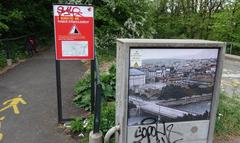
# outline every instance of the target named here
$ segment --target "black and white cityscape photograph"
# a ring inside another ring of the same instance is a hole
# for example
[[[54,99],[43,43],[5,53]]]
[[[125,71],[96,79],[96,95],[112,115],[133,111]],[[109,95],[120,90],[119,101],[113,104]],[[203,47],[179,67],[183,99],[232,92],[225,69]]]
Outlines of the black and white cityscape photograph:
[[[151,124],[157,121],[162,123],[202,120],[209,120],[210,116],[216,70],[217,70],[218,49],[200,48],[180,48],[176,49],[166,48],[131,48],[130,51],[129,84],[128,107],[128,125],[131,126],[137,125],[146,124],[147,119]]]

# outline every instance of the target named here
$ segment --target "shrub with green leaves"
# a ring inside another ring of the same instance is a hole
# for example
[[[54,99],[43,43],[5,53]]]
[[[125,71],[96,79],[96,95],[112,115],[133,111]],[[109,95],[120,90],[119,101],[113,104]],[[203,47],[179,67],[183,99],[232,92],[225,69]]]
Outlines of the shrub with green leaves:
[[[105,134],[109,129],[115,126],[115,102],[111,102],[107,103],[103,105],[103,109],[101,113],[101,118],[100,127],[101,131]]]
[[[5,52],[1,52],[0,50],[0,69],[3,68],[7,65],[6,61],[6,57],[4,53]]]
[[[76,95],[74,99],[73,100],[76,106],[77,105],[79,107],[86,109],[84,110],[89,110],[90,108],[90,103],[91,105],[90,101],[91,97],[90,98],[91,92],[91,79],[90,74],[86,74],[75,86],[74,91]]]
[[[236,136],[240,135],[240,113],[239,106],[240,108],[240,99],[236,97],[232,97],[228,96],[224,93],[222,93],[220,97],[219,103],[218,110],[219,117],[217,118],[216,123],[215,131],[217,136],[225,137],[234,135]]]
[[[115,94],[116,78],[116,65],[112,65],[110,69],[109,68],[108,73],[105,73],[100,76],[101,83],[103,91],[103,94],[102,95],[106,101],[113,101],[115,98]]]
[[[4,68],[7,64],[5,51],[3,50],[3,46],[0,42],[0,69]]]
[[[91,102],[90,104],[91,96],[91,79],[90,74],[87,74],[77,83],[74,89],[76,95],[73,101],[77,106],[86,109],[84,110],[89,110],[90,108]],[[100,75],[100,79],[102,87],[102,93],[101,95],[103,99],[103,103],[105,101],[113,101],[115,98],[115,93],[116,75],[116,69],[115,65],[112,65],[108,72]]]
[[[105,134],[111,127],[115,126],[115,102],[107,102],[109,103],[104,103],[102,107],[101,113],[100,126],[100,130]],[[91,115],[86,119],[86,126],[84,123],[84,119],[82,118],[77,118],[73,121],[71,123],[71,131],[74,132],[89,132],[93,130],[94,117],[95,116]]]
[[[76,120],[71,121],[70,126],[71,126],[70,130],[75,133],[80,132],[86,131],[85,130],[84,125],[84,119],[80,117],[78,118],[74,119]]]
[[[28,56],[25,52],[19,51],[18,50],[15,54],[15,56],[18,60],[22,60],[27,58]]]

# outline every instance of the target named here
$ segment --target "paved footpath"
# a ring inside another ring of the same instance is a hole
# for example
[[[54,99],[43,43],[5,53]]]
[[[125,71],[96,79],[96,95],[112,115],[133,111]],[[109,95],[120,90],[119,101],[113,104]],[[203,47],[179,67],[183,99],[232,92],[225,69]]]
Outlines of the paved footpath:
[[[0,76],[0,143],[76,143],[77,141],[72,139],[64,134],[62,129],[59,129],[57,123],[57,102],[56,89],[55,66],[54,53],[52,49],[39,54],[12,69],[6,73]],[[70,117],[75,116],[80,112],[72,105],[73,86],[79,79],[84,72],[84,68],[82,63],[78,61],[64,61],[61,63],[62,79],[62,83],[63,107],[64,117]]]
[[[222,80],[222,85],[221,83],[222,88],[227,94],[231,96],[233,94],[240,95],[240,57],[238,56],[234,56],[238,58],[225,58],[223,69]]]

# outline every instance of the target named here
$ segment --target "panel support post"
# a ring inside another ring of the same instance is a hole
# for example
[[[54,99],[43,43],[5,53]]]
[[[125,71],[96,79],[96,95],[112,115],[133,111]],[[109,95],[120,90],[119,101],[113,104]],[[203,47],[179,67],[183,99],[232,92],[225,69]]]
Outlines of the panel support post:
[[[97,83],[96,92],[95,107],[96,107],[94,111],[94,126],[93,133],[99,133],[100,131],[100,120],[101,104],[101,92],[102,88],[100,83]]]
[[[56,77],[57,93],[57,99],[58,115],[58,122],[59,124],[62,123],[62,104],[61,89],[61,77],[60,66],[60,62],[59,60],[55,60],[56,68]]]
[[[95,103],[94,105],[95,101],[94,103],[95,99],[95,59],[91,60],[91,112],[93,115],[94,109]]]

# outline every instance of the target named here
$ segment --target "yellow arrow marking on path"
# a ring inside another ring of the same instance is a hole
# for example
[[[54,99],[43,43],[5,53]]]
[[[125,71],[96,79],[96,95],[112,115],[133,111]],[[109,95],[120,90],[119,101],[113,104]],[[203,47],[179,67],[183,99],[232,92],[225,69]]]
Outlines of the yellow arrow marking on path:
[[[3,135],[0,131],[0,143],[3,138]],[[0,129],[1,127],[1,121],[0,123]],[[1,118],[2,120],[2,117]],[[4,119],[4,118],[3,117],[3,119]]]
[[[238,87],[240,84],[240,82],[236,80],[232,80],[231,82],[223,81],[221,81],[222,84],[227,85],[233,87]]]
[[[3,138],[3,135],[4,134],[0,133],[0,142]],[[0,116],[0,121],[2,121],[5,119],[5,116],[1,117]],[[1,122],[0,123],[0,129],[1,127]]]
[[[227,85],[232,87],[233,86],[229,83],[224,81],[222,81],[222,84]]]
[[[20,112],[18,108],[18,104],[21,104],[19,103],[23,104],[27,104],[27,103],[22,97],[22,95],[19,95],[18,97],[10,99],[4,102],[3,105],[8,105],[4,107],[5,108],[0,109],[0,112],[4,111],[10,108],[13,108],[14,113],[16,114],[20,114]]]
[[[0,121],[3,121],[5,118],[5,116],[1,117],[0,116]]]
[[[0,131],[0,143],[3,138],[3,135]]]
[[[0,112],[4,111],[10,108],[13,108],[14,113],[16,114],[20,114],[19,107],[18,109],[18,104],[27,104],[27,103],[22,97],[22,95],[19,95],[19,96],[8,100],[4,102],[3,101],[3,105],[4,105],[6,106],[1,109],[0,108]],[[1,141],[2,140],[4,135],[2,135],[4,134],[0,132],[0,143]],[[5,118],[5,116],[1,116],[3,117],[0,116],[0,122],[1,120],[2,122]],[[1,127],[1,122],[0,123],[0,129]]]
[[[3,138],[3,135],[4,134],[0,133],[0,142]]]

